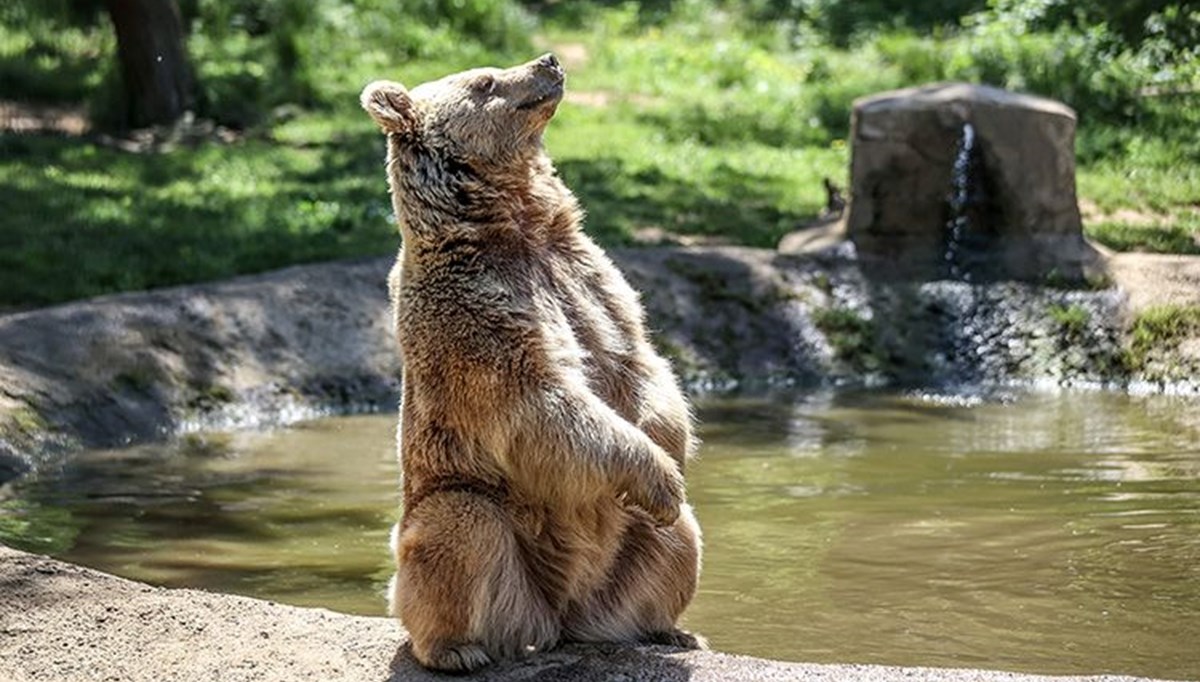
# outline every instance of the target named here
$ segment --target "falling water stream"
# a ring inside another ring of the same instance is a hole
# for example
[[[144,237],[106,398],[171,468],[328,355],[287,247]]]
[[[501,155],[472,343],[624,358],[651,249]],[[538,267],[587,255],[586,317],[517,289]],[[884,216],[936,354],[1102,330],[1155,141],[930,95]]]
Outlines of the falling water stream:
[[[975,146],[975,130],[971,123],[963,123],[952,169],[952,190],[950,198],[950,218],[948,222],[944,255],[949,280],[970,281],[972,276],[963,263],[964,238],[969,228],[969,208],[974,199],[977,164]]]

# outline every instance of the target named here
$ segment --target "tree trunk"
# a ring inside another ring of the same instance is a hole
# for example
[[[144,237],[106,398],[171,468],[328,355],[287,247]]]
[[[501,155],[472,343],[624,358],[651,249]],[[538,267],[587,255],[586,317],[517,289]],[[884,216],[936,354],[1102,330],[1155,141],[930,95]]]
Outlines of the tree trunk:
[[[174,0],[105,0],[115,30],[125,99],[125,122],[134,127],[173,123],[194,105],[193,78],[186,51],[185,36],[179,11]]]

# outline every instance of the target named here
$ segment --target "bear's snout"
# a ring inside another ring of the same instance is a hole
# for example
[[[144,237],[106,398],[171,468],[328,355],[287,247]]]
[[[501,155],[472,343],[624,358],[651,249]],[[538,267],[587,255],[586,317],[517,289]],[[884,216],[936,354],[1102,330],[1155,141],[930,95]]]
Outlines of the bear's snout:
[[[564,70],[555,55],[551,53],[547,53],[533,61],[534,68],[539,68],[548,71],[553,75],[560,79],[564,76]]]

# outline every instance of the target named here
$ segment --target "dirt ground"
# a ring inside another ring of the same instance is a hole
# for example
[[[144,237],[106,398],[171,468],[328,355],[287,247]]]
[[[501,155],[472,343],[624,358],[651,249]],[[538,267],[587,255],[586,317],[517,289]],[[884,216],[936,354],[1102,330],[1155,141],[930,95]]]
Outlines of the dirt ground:
[[[1108,258],[1109,269],[1114,282],[1129,295],[1130,313],[1135,313],[1149,307],[1160,305],[1200,305],[1200,257],[1192,256],[1142,253],[1119,253]]]

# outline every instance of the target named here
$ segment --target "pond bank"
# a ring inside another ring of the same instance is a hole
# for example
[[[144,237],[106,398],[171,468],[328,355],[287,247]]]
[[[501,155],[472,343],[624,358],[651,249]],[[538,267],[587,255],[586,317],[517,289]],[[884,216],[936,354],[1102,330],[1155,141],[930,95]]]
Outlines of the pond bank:
[[[320,609],[305,609],[230,595],[152,587],[74,565],[0,546],[0,667],[15,682],[118,680],[123,682],[170,680],[181,682],[305,680],[409,682],[452,679],[419,669],[404,646],[405,634],[392,619],[347,616]],[[574,646],[456,680],[535,680],[714,681],[739,680],[848,681],[914,680],[1024,682],[1134,682],[1143,678],[1118,676],[1050,677],[978,670],[786,663],[711,652],[683,652],[660,647]]]
[[[394,409],[400,369],[390,329],[385,283],[390,257],[301,266],[222,282],[103,297],[44,309],[0,316],[0,483],[58,453],[85,447],[111,447],[213,428],[242,428],[289,422],[330,413]],[[612,255],[642,295],[661,351],[671,358],[693,391],[796,385],[845,384],[929,386],[1048,385],[1140,386],[1145,390],[1196,390],[1190,369],[1200,355],[1191,337],[1171,340],[1183,353],[1152,348],[1153,377],[1130,368],[1127,339],[1129,295],[1121,289],[1075,290],[1008,282],[977,284],[953,281],[901,283],[876,279],[845,243],[812,253],[795,255],[740,247],[618,249]],[[1134,301],[1143,302],[1156,281],[1153,265],[1139,264]]]

